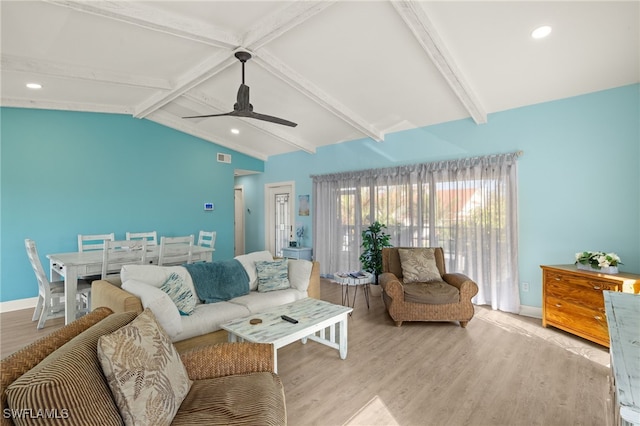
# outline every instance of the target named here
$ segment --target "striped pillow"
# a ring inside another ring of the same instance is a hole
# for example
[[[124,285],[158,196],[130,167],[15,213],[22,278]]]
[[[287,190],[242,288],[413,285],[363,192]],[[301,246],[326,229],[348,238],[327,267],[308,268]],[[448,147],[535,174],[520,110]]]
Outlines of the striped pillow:
[[[258,279],[258,292],[266,292],[278,290],[287,289],[291,287],[288,277],[288,261],[286,258],[281,260],[271,261],[255,261]]]
[[[15,424],[51,424],[56,422],[80,425],[122,425],[122,419],[104,377],[96,352],[99,337],[106,333],[110,333],[126,325],[136,317],[135,311],[118,314],[112,314],[80,334],[55,351],[30,370],[8,386],[6,390],[9,412],[32,413],[49,413],[50,418],[30,418],[29,414],[11,419]]]
[[[174,271],[159,288],[166,293],[167,293],[178,309],[181,315],[191,315],[195,309],[197,300],[193,293],[186,284],[183,278]]]

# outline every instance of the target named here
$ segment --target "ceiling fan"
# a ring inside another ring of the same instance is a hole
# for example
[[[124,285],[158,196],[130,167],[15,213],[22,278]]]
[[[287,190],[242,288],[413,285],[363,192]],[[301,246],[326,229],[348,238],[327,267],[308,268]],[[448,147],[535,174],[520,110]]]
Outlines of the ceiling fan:
[[[242,83],[239,88],[237,96],[237,101],[234,105],[234,110],[227,113],[182,117],[186,119],[191,118],[202,118],[224,116],[243,117],[256,119],[283,125],[292,127],[296,127],[298,124],[284,119],[268,115],[257,113],[253,111],[253,106],[249,101],[249,86],[245,85],[245,74],[244,70],[246,61],[247,61],[252,57],[250,53],[241,51],[235,53],[235,57],[242,63]]]

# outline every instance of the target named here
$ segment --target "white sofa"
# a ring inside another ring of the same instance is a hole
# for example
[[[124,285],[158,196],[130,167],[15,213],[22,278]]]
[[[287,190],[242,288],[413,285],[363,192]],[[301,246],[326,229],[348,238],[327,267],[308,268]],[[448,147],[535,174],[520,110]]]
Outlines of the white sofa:
[[[220,330],[220,325],[233,319],[257,313],[274,306],[288,303],[307,297],[319,298],[319,266],[316,262],[288,259],[288,279],[292,287],[285,289],[259,293],[255,262],[274,260],[269,251],[260,251],[236,257],[249,275],[250,293],[229,300],[213,303],[202,303],[198,301],[192,314],[187,316],[181,314],[168,296],[159,288],[173,272],[181,276],[188,287],[196,294],[195,288],[190,275],[186,268],[181,266],[163,267],[152,265],[124,265],[121,272],[121,287],[114,283],[102,280],[94,281],[92,285],[92,310],[103,305],[116,312],[135,311],[139,312],[148,307],[152,309],[158,320],[174,342],[180,342]]]

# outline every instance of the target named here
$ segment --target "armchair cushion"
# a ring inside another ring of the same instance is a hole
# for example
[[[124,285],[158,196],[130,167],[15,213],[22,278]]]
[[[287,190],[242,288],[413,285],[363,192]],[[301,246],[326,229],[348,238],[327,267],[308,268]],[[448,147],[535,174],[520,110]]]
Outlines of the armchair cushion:
[[[99,337],[97,352],[106,378],[122,417],[127,425],[141,424],[168,425],[178,411],[192,384],[179,355],[165,331],[160,327],[151,310],[147,309],[129,324],[110,334]]]
[[[433,248],[406,248],[408,249],[399,248],[398,252],[402,269],[403,279],[404,283],[422,283],[436,281],[442,281],[439,269],[438,269]]]
[[[172,425],[207,425],[220,424],[269,425],[286,425],[286,412],[283,387],[280,378],[271,372],[257,372],[259,373],[242,374],[195,381],[193,386],[172,422]]]
[[[460,295],[459,291],[456,287],[441,281],[437,282],[427,283],[404,283],[404,301],[409,302],[427,304],[439,304],[458,303],[460,300]]]

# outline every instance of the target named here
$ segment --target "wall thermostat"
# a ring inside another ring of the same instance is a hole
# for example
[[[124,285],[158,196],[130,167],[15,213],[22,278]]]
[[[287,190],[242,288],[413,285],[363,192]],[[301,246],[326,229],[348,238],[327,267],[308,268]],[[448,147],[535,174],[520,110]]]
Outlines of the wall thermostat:
[[[204,203],[204,210],[207,211],[213,211],[214,209],[214,204],[210,202],[206,202],[208,203]]]

